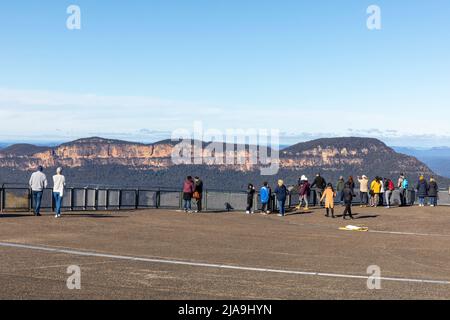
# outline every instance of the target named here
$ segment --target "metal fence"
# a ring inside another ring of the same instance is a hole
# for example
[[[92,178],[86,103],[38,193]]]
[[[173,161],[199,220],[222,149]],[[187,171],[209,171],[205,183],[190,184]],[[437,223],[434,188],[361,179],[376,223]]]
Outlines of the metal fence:
[[[144,189],[100,188],[67,188],[63,197],[62,210],[67,211],[103,211],[147,209],[152,208],[181,209],[183,205],[183,193],[178,190]],[[240,192],[213,190],[204,190],[202,202],[203,210],[214,211],[245,210],[247,206],[247,192]],[[32,211],[33,207],[31,190],[26,187],[4,185],[0,188],[0,206],[1,212],[9,211],[22,212]],[[52,211],[55,205],[51,189],[44,189],[41,208],[45,211]],[[297,192],[291,192],[286,202],[286,207],[293,207],[299,205],[299,198]],[[442,190],[438,197],[440,205],[450,205],[450,195],[448,190]],[[416,196],[414,190],[409,190],[406,197],[407,203],[413,205],[416,201]],[[316,191],[312,190],[309,200],[310,205],[316,205],[318,201]],[[397,189],[393,194],[391,200],[393,204],[400,204],[400,195]],[[257,209],[261,208],[259,196],[257,192],[254,198],[253,208]],[[273,210],[277,210],[277,201],[273,194],[269,206]],[[355,191],[354,204],[360,204],[359,192]]]

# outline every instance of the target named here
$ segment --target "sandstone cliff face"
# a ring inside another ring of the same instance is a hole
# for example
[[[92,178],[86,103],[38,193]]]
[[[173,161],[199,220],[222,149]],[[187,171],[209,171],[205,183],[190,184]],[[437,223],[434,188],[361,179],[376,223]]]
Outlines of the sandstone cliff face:
[[[171,168],[174,164],[171,157],[175,144],[168,141],[152,144],[143,144],[97,138],[87,138],[64,144],[54,148],[39,148],[27,145],[9,148],[0,152],[0,168],[8,168],[22,170],[33,170],[39,165],[46,167],[56,167],[77,168],[85,166],[112,165],[124,166],[139,170],[154,170]],[[431,170],[415,158],[396,153],[380,141],[374,139],[356,138],[339,138],[335,139],[322,139],[298,144],[285,149],[280,152],[279,164],[282,169],[291,170],[301,170],[311,168],[318,168],[322,170],[339,171],[343,168],[354,168],[351,170],[370,168],[375,171],[396,173],[400,171],[409,172],[419,172],[427,174],[432,174]],[[248,149],[232,152],[234,159],[233,163],[227,163],[225,158],[226,152],[224,147],[224,151],[215,151],[214,156],[222,160],[218,166],[221,171],[230,170],[246,172],[259,169],[259,165],[253,166],[250,162],[250,154]],[[197,158],[195,164],[218,165],[212,160],[206,161]],[[205,151],[202,156],[212,156]],[[237,159],[242,159],[239,163]]]

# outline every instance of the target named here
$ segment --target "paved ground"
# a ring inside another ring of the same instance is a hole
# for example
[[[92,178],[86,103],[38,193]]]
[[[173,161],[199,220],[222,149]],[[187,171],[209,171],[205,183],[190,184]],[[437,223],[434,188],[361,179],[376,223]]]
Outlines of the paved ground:
[[[450,277],[450,207],[429,208],[361,209],[357,207],[358,218],[352,224],[362,224],[370,228],[370,232],[357,232],[341,231],[337,229],[351,222],[324,218],[322,209],[285,217],[254,215],[250,216],[240,213],[215,213],[188,215],[180,212],[163,210],[111,213],[73,213],[58,220],[50,216],[36,217],[19,214],[5,214],[0,216],[0,299],[9,299],[260,299],[450,299]],[[382,290],[367,290],[367,269],[368,265],[379,265],[382,279]],[[66,286],[67,268],[71,265],[81,266],[81,290],[68,290]],[[10,244],[19,244],[23,247],[11,247]]]

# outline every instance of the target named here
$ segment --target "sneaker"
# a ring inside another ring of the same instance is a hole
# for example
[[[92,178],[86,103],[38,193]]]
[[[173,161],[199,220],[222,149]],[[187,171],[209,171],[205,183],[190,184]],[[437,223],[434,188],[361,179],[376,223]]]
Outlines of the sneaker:
[[[279,217],[283,217],[285,215],[281,214],[278,214]]]
[[[250,214],[254,214],[256,212],[252,211],[251,210]]]
[[[270,211],[266,211],[266,214],[270,214]]]
[[[246,214],[250,214],[250,211],[246,211]]]
[[[57,215],[56,213],[55,218],[59,218],[58,213]]]

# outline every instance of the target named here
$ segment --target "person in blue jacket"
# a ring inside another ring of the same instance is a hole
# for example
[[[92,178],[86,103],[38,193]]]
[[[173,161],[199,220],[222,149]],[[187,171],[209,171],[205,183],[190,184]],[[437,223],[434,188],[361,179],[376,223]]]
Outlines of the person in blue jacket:
[[[270,190],[268,187],[268,182],[264,182],[263,186],[260,190],[260,198],[262,206],[261,213],[265,214],[269,214],[270,212],[268,208],[268,206],[270,198]]]
[[[285,214],[285,205],[287,197],[288,196],[289,192],[284,184],[283,180],[278,180],[278,184],[274,192],[276,196],[278,204],[279,212],[279,216],[284,216]]]

